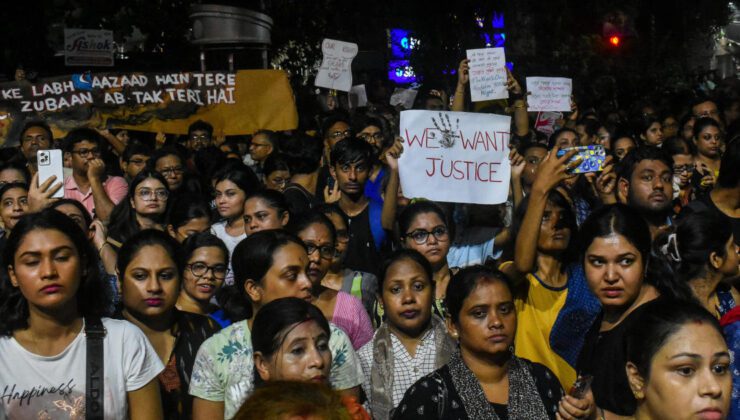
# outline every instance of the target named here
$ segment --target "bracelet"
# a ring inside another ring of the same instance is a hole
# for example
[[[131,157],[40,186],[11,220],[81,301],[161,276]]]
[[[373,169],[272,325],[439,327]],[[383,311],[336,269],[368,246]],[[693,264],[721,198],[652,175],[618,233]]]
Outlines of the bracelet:
[[[102,250],[106,245],[110,246],[110,242],[109,244],[107,241],[105,242],[98,248],[97,253],[100,254]]]
[[[509,98],[513,100],[522,99],[523,99],[524,95],[521,93],[518,94],[510,93]]]

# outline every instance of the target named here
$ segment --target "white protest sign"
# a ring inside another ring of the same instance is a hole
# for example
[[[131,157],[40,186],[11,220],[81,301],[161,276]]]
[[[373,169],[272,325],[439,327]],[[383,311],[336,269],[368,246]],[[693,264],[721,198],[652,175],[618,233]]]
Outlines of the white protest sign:
[[[456,112],[410,110],[401,112],[400,133],[404,140],[404,152],[399,159],[399,166],[401,186],[406,197],[421,197],[436,201],[483,204],[500,204],[507,200],[510,178],[509,145],[511,117],[500,115]]]
[[[469,81],[471,93],[471,101],[475,102],[508,98],[508,92],[506,88],[507,73],[505,68],[506,64],[504,48],[467,49],[467,57],[469,61]]]
[[[526,82],[527,91],[531,93],[528,97],[527,101],[528,105],[528,111],[561,111],[570,112],[571,108],[570,104],[572,89],[572,80],[568,78],[528,77],[527,77]]]
[[[73,29],[65,28],[64,33],[65,41],[64,46],[65,66],[114,66],[114,58],[113,54],[114,50],[113,33],[109,30]]]
[[[353,107],[363,107],[367,105],[367,95],[365,85],[361,84],[362,85],[357,85],[352,87],[349,93],[350,98],[350,102]]]
[[[357,44],[337,40],[327,39],[323,39],[322,46],[323,59],[315,80],[315,86],[349,92],[352,86],[352,78],[351,65],[353,58],[358,54],[358,48]]]
[[[412,89],[396,88],[393,93],[390,99],[390,105],[394,106],[398,105],[402,105],[405,109],[409,109],[413,108],[414,102],[419,91]]]

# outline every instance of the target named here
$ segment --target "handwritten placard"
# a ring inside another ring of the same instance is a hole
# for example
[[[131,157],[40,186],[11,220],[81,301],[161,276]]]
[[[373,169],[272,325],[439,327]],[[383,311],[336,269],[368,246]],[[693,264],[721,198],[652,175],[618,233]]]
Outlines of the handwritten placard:
[[[322,46],[323,59],[315,80],[315,86],[349,92],[352,87],[352,78],[351,65],[353,58],[358,54],[358,48],[357,44],[331,39],[323,39]]]
[[[499,99],[508,98],[508,92],[506,88],[506,84],[507,76],[505,67],[506,63],[504,48],[467,49],[467,57],[469,61],[469,81],[471,92],[471,101],[475,102]]]
[[[510,178],[509,145],[511,117],[491,114],[411,110],[401,112],[400,132],[405,142],[405,150],[399,161],[400,179],[404,195],[408,197],[421,197],[436,201],[483,204],[500,204],[507,200]]]
[[[419,91],[412,89],[396,88],[391,96],[390,101],[390,105],[394,106],[401,105],[405,109],[409,109],[413,108],[414,102],[417,95]]]
[[[570,112],[571,108],[570,104],[572,91],[572,80],[568,78],[528,77],[527,77],[526,80],[527,91],[531,93],[528,98],[528,111],[534,112],[539,111],[561,111]]]

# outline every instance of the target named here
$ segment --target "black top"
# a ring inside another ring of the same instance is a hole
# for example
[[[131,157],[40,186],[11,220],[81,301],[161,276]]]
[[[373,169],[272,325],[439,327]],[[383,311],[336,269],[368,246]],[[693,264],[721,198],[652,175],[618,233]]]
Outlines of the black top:
[[[629,314],[620,324],[608,331],[599,332],[603,316],[603,312],[598,316],[585,338],[584,345],[577,363],[577,371],[580,375],[591,374],[594,378],[591,386],[597,406],[603,409],[622,416],[632,416],[636,409],[636,401],[629,385],[625,370],[626,360],[625,338],[631,326],[643,311],[662,298],[658,298],[642,305]]]
[[[691,202],[686,206],[682,210],[678,217],[680,219],[691,213],[700,212],[704,212],[713,217],[723,221],[729,226],[731,226],[734,237],[735,244],[740,246],[740,218],[734,218],[727,215],[718,208],[712,200],[710,194],[707,194]]]
[[[191,419],[193,400],[188,391],[194,363],[198,350],[203,342],[221,329],[217,322],[209,317],[197,314],[181,311],[175,308],[175,322],[170,331],[175,338],[173,350],[164,370],[158,376],[164,418],[173,420],[180,419]],[[120,311],[115,317],[120,319],[124,319]]]
[[[345,216],[348,221],[348,232],[350,237],[344,262],[344,266],[352,270],[368,272],[378,276],[378,271],[381,264],[381,256],[375,246],[373,236],[371,230],[369,216],[369,204],[362,212],[353,217]]]
[[[288,204],[288,211],[293,215],[303,213],[320,204],[321,203],[318,198],[309,192],[301,185],[295,183],[291,183],[286,186],[283,194]]]
[[[482,420],[480,419],[470,419],[461,401],[459,391],[455,387],[448,365],[441,368],[422,378],[408,389],[392,416],[393,420],[428,420],[432,419],[449,420]],[[521,359],[526,363],[534,381],[538,395],[531,397],[541,399],[549,419],[555,419],[559,402],[563,395],[563,391],[557,378],[548,368],[540,364]],[[495,413],[502,420],[508,420],[508,405],[491,403]]]

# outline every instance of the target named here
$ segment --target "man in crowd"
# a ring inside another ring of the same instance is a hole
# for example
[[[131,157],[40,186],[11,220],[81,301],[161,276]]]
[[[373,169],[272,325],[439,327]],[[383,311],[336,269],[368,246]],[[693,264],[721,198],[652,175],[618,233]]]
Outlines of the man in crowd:
[[[72,169],[72,176],[66,177],[64,184],[64,196],[81,202],[90,214],[105,222],[108,221],[114,206],[125,197],[128,191],[128,185],[125,179],[121,177],[107,177],[105,165],[101,157],[102,140],[96,131],[82,128],[71,131],[65,139],[65,159],[70,165]]]
[[[151,150],[147,147],[141,144],[135,143],[127,145],[120,157],[119,162],[120,168],[126,179],[129,182],[142,170],[146,167],[147,162],[151,156]]]
[[[205,121],[199,120],[189,125],[187,139],[185,143],[186,148],[192,153],[197,151],[212,144],[213,126]]]
[[[37,164],[37,152],[40,150],[47,150],[52,148],[53,140],[53,136],[50,128],[46,123],[39,121],[32,121],[25,124],[21,133],[19,144],[23,162],[32,175],[36,173],[38,169]]]
[[[672,163],[661,150],[655,147],[647,146],[631,150],[619,164],[617,185],[619,200],[639,211],[647,222],[650,228],[651,234],[654,238],[660,229],[671,223],[673,190],[672,179]]]

